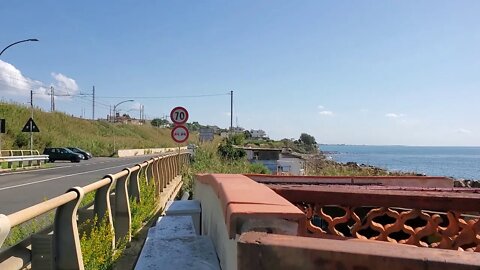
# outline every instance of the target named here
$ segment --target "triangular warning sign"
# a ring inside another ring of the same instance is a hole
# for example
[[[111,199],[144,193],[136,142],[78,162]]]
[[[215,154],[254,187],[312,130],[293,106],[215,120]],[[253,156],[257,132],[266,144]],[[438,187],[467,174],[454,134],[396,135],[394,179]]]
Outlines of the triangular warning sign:
[[[32,118],[29,118],[29,119],[25,125],[22,130],[22,132],[40,132],[38,126],[37,126]]]

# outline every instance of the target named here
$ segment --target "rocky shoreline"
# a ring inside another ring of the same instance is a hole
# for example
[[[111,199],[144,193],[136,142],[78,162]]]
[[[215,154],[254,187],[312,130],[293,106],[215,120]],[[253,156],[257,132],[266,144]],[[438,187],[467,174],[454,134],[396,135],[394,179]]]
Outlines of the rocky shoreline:
[[[414,172],[405,172],[391,171],[370,165],[364,164],[359,164],[355,162],[351,162],[343,163],[335,161],[331,159],[327,159],[323,152],[318,155],[310,155],[306,160],[310,170],[316,175],[325,175],[324,172],[328,172],[349,173],[357,176],[361,175],[372,176],[392,175],[397,176],[427,176],[427,175]],[[480,188],[480,180],[462,179],[454,179],[454,187],[467,188]]]

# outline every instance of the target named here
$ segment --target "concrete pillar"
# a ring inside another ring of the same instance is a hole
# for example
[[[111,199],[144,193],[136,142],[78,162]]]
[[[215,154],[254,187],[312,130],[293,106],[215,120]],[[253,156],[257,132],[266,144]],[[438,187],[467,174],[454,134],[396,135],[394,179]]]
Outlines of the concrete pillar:
[[[57,208],[54,223],[54,247],[55,269],[64,270],[62,269],[69,270],[76,269],[83,270],[84,268],[81,250],[76,218],[77,218],[77,209],[84,195],[83,189],[79,187],[73,187],[66,192],[73,191],[77,193],[77,199],[67,203]]]
[[[96,190],[95,194],[94,205],[94,214],[97,218],[97,225],[100,225],[104,218],[106,218],[106,223],[110,225],[112,232],[113,230],[113,225],[112,212],[110,200],[110,193],[113,186],[114,185],[113,176],[110,174],[103,177],[110,179],[110,184],[104,186]],[[112,250],[115,246],[115,239],[113,236],[112,241]]]
[[[115,219],[114,218],[115,239],[116,243],[123,239],[130,243],[131,237],[131,215],[127,188],[128,180],[130,176],[131,172],[129,168],[125,169],[128,173],[126,175],[116,179],[115,198],[115,213],[114,211]]]
[[[128,191],[129,191],[130,198],[133,198],[137,201],[135,202],[140,202],[141,200],[140,188],[139,181],[139,175],[141,171],[142,168],[140,164],[137,164],[135,169],[132,171],[131,172]]]
[[[0,247],[2,247],[3,243],[7,237],[11,229],[11,225],[9,220],[8,217],[2,214],[0,214]]]

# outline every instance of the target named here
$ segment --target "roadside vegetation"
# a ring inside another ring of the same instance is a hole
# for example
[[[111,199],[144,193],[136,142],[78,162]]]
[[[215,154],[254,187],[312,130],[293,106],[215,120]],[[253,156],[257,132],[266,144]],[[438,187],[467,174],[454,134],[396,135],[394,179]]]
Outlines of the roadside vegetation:
[[[210,173],[229,173],[233,174],[254,173],[271,173],[263,164],[253,164],[247,161],[244,151],[233,146],[242,138],[234,135],[233,138],[221,140],[222,139],[217,138],[212,142],[202,144],[195,150],[195,154],[189,167],[183,167],[183,178],[184,184],[182,188],[182,192],[193,192],[193,179],[195,174]]]
[[[42,152],[45,147],[57,147],[74,146],[90,151],[95,156],[109,156],[113,154],[113,144],[115,139],[116,149],[131,148],[173,147],[175,145],[170,138],[170,129],[155,127],[148,123],[141,125],[114,123],[99,120],[95,121],[86,119],[76,118],[61,112],[45,112],[37,108],[34,111],[34,120],[41,132],[33,134],[34,144],[34,148]],[[30,108],[23,105],[0,102],[0,114],[6,121],[6,134],[2,134],[2,149],[29,149],[29,134],[21,131],[26,122],[30,117]]]

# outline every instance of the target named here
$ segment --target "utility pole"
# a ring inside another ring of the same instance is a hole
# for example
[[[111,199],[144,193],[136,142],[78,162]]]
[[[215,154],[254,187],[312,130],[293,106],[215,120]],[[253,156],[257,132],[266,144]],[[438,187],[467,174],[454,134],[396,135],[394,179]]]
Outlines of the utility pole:
[[[30,150],[32,154],[33,148],[33,135],[32,128],[33,130],[32,124],[30,121]],[[31,90],[30,93],[30,97],[31,113],[31,117],[33,121],[33,90]]]
[[[93,86],[92,93],[93,97],[92,102],[92,120],[95,120],[95,86]]]
[[[51,112],[54,112],[55,110],[55,103],[54,92],[54,88],[52,85],[50,90],[51,90],[50,96],[51,94]]]
[[[233,91],[230,91],[231,99],[231,104],[230,121],[231,119],[230,124],[230,131],[233,132]]]

